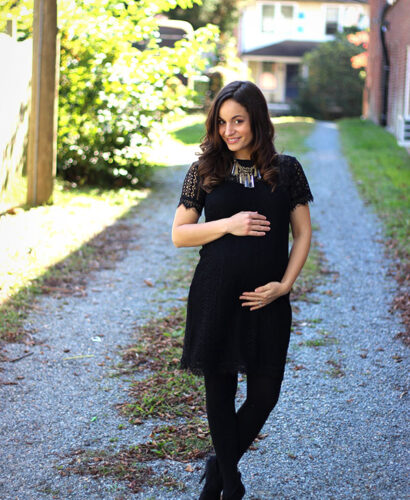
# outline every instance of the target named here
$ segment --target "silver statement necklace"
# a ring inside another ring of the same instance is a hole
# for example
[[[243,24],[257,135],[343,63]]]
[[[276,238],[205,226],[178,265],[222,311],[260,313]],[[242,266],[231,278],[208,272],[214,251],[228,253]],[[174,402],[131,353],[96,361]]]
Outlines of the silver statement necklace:
[[[235,159],[232,166],[231,175],[235,177],[239,183],[241,183],[244,187],[251,188],[255,188],[254,180],[256,176],[257,180],[262,178],[260,171],[254,165],[250,166],[243,166]]]

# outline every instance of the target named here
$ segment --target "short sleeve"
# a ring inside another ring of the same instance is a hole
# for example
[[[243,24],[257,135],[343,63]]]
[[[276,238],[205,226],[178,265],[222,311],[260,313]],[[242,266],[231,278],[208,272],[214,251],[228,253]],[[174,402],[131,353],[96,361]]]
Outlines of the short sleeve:
[[[296,158],[291,157],[291,167],[289,188],[291,204],[290,202],[290,210],[292,211],[296,206],[301,204],[305,205],[313,201],[313,196],[310,189],[307,179],[302,167]]]
[[[202,188],[200,184],[200,178],[198,172],[198,163],[194,162],[189,168],[184,180],[180,199],[178,205],[179,207],[182,203],[186,208],[195,208],[200,216],[204,205],[206,193]]]

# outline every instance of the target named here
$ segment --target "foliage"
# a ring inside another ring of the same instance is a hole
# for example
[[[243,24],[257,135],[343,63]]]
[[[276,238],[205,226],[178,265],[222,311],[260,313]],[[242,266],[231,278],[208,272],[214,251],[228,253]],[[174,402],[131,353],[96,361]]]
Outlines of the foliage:
[[[298,112],[317,118],[328,119],[357,116],[361,115],[362,94],[364,82],[364,75],[362,71],[351,66],[351,58],[361,52],[361,48],[357,47],[348,41],[344,35],[340,35],[334,40],[320,44],[316,49],[305,54],[303,62],[308,68],[308,78],[301,79],[299,96],[297,100]]]
[[[205,70],[207,63],[204,53],[212,53],[218,33],[216,26],[201,27],[188,38],[177,41],[174,48],[158,46],[159,34],[157,22],[154,16],[175,6],[185,8],[193,6],[193,0],[145,0],[129,3],[119,3],[112,0],[99,0],[91,2],[87,0],[62,0],[59,4],[59,27],[61,40],[58,141],[58,171],[66,179],[77,184],[94,184],[119,186],[143,181],[148,171],[144,156],[153,138],[153,128],[168,112],[188,106],[194,93],[181,83],[181,77],[188,78]],[[26,18],[23,22],[26,37],[29,33],[30,25]]]
[[[186,9],[181,6],[176,7],[169,11],[170,18],[189,22],[195,29],[210,24],[217,25],[223,34],[232,35],[233,29],[237,22],[239,17],[238,0],[205,0],[195,4],[190,8]]]
[[[228,83],[239,78],[237,75],[243,72],[242,64],[238,56],[237,41],[233,34],[234,27],[237,25],[239,17],[239,0],[204,0],[192,6],[192,8],[184,9],[177,7],[169,12],[169,18],[187,21],[196,29],[209,23],[218,26],[221,35],[216,50],[215,64],[206,75],[210,78],[205,89],[205,99],[202,103],[205,109],[208,109],[212,101],[221,88]]]

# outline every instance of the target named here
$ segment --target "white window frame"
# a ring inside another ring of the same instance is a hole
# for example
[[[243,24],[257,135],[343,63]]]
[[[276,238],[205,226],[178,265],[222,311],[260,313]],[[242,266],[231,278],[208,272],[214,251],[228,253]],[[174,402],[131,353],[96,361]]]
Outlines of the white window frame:
[[[260,5],[260,29],[262,33],[274,33],[275,30],[264,30],[264,24],[263,13],[264,7],[265,7],[269,6],[274,8],[274,18],[273,16],[274,22],[277,16],[277,3],[275,2],[265,2]]]
[[[274,21],[279,23],[283,22],[292,23],[292,24],[296,22],[298,11],[298,6],[296,2],[282,1],[284,2],[278,2],[261,2],[259,7],[259,11],[260,25],[261,33],[269,33],[271,34],[276,32],[278,30],[274,29],[270,31],[263,31],[263,6],[274,6]],[[289,6],[293,8],[293,18],[291,19],[281,16],[281,6]]]
[[[327,9],[329,8],[333,8],[337,9],[338,14],[337,17],[337,32],[340,32],[342,27],[341,19],[342,13],[342,8],[340,4],[324,4],[322,5],[323,15],[323,32],[326,37],[334,37],[335,34],[327,34],[326,32],[327,20]]]

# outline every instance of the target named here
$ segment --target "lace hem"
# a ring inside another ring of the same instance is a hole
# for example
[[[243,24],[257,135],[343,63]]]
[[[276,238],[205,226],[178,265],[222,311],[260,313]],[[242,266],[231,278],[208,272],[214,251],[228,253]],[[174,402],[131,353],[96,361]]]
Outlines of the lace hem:
[[[285,167],[282,171],[285,177],[285,183],[288,184],[290,199],[290,210],[292,211],[296,206],[301,204],[305,205],[313,201],[313,196],[311,192],[310,187],[303,169],[300,163],[295,157],[284,155],[284,165]]]
[[[179,368],[180,370],[184,370],[198,376],[204,376],[205,373],[238,373],[245,374],[251,373],[257,375],[265,375],[283,378],[286,364],[279,366],[250,367],[244,364],[232,363],[224,363],[223,365],[210,367],[206,367],[199,364],[191,365],[183,356],[180,361]]]
[[[199,202],[195,200],[191,200],[186,198],[181,199],[178,204],[178,208],[180,205],[184,205],[187,208],[195,208],[199,215],[201,215],[202,209],[202,204]]]
[[[313,197],[311,193],[307,193],[306,195],[302,197],[297,200],[293,200],[291,204],[290,209],[291,211],[295,209],[298,205],[306,205],[309,203],[314,201]]]
[[[182,204],[187,208],[195,208],[200,215],[204,206],[206,193],[202,188],[200,178],[198,174],[198,165],[196,161],[189,168],[186,175],[183,183],[182,190],[178,206]]]

